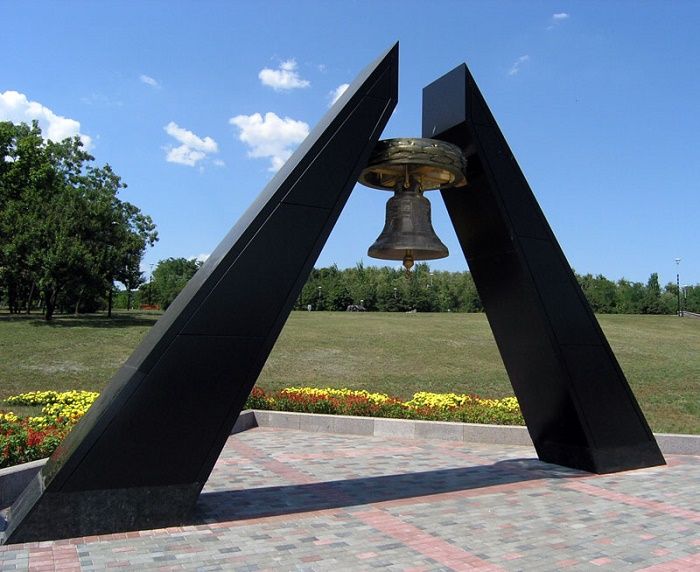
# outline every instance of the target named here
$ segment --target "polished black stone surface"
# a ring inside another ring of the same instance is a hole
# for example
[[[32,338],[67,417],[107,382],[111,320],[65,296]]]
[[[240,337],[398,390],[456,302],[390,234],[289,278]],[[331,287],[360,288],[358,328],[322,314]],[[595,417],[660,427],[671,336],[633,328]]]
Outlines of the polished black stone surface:
[[[468,187],[441,192],[476,285],[531,436],[541,460],[598,473],[604,473],[663,464],[664,459],[618,363],[540,207],[466,65],[461,65],[423,89],[423,135],[459,145],[468,157]]]

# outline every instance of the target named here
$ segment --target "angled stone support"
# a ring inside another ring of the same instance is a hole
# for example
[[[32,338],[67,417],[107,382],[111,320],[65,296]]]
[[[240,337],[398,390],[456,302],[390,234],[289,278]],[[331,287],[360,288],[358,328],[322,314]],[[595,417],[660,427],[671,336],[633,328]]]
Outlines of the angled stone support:
[[[363,71],[246,212],[112,380],[101,396],[11,508],[4,542],[12,543],[169,526],[182,523],[192,508],[338,216],[396,104],[398,93],[398,44]]]
[[[442,195],[481,298],[496,341],[540,460],[599,473],[604,473],[663,464],[664,459],[618,363],[552,231],[466,65],[460,66],[423,89],[423,136],[458,144],[469,158],[467,188],[442,190]]]

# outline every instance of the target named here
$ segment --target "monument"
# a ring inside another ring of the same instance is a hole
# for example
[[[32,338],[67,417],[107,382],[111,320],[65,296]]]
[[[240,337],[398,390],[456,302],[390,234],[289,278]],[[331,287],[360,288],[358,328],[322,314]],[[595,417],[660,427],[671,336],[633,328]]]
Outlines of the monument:
[[[363,71],[257,198],[118,372],[96,402],[10,509],[4,542],[14,543],[181,525],[191,511],[318,256],[360,174],[365,168],[398,99],[398,43]],[[526,182],[465,64],[424,88],[423,136],[457,146],[466,160],[465,186],[439,185],[540,459],[599,473],[663,464],[664,460],[620,368]]]

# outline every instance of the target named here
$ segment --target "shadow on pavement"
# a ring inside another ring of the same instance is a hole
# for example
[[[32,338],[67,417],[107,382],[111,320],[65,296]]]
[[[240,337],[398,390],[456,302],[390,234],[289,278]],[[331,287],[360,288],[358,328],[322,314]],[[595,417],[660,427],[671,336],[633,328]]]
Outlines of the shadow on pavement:
[[[563,478],[573,478],[590,475],[584,472],[544,463],[536,459],[517,459],[501,461],[490,465],[429,471],[424,472],[371,477],[334,481],[201,493],[190,524],[195,524],[248,519],[363,505],[388,501],[484,488],[542,479]]]

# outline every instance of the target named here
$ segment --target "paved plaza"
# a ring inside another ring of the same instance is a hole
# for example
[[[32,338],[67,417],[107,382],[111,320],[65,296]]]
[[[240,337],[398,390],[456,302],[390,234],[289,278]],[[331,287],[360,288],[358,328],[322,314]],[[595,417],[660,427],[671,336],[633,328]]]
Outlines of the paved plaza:
[[[0,570],[97,570],[122,568],[132,570],[472,570],[645,570],[649,571],[700,570],[700,456],[667,455],[668,466],[599,476],[538,462],[532,447],[460,443],[449,441],[382,438],[259,428],[231,436],[203,493],[191,523],[183,527],[0,547]]]

